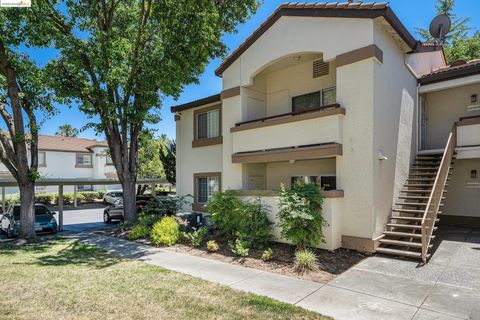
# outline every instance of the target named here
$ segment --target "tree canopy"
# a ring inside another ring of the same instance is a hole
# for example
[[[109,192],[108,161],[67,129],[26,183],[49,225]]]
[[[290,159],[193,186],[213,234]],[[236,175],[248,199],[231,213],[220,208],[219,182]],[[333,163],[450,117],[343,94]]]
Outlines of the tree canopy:
[[[226,49],[221,38],[224,33],[234,32],[237,24],[245,21],[258,5],[256,0],[217,1],[209,0],[95,0],[58,2],[51,0],[38,0],[35,7],[42,18],[55,27],[56,45],[61,54],[48,65],[51,83],[58,95],[75,100],[81,110],[91,117],[98,116],[100,120],[89,124],[99,132],[104,131],[110,150],[112,160],[123,188],[125,215],[127,222],[132,222],[136,219],[135,198],[139,136],[147,123],[158,123],[162,97],[167,96],[177,97],[186,85],[197,82],[209,60],[225,55]]]
[[[79,133],[79,131],[75,128],[73,127],[69,124],[65,124],[59,126],[56,133],[55,134],[56,136],[71,137],[77,137]]]

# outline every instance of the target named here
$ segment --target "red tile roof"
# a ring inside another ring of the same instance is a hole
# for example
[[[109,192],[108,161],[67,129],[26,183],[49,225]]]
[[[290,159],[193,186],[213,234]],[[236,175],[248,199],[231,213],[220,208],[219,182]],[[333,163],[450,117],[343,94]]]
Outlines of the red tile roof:
[[[476,59],[462,64],[457,65],[455,64],[436,70],[429,74],[420,77],[419,82],[420,84],[424,85],[437,82],[460,78],[477,74],[480,74],[480,59]]]

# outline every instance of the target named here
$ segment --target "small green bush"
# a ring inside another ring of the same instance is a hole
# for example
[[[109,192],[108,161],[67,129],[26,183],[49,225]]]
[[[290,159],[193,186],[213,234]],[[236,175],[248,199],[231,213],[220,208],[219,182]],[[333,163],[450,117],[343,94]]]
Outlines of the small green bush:
[[[161,215],[159,216],[168,215],[173,215],[180,211],[182,207],[183,207],[190,203],[187,199],[191,197],[189,194],[185,196],[158,196],[154,197],[143,207],[142,212],[148,215]]]
[[[242,202],[235,191],[230,191],[218,192],[213,195],[206,204],[206,208],[209,214],[211,219],[220,232],[228,239],[234,240],[239,230],[238,225],[239,227],[241,216]]]
[[[215,240],[211,240],[207,242],[207,250],[210,252],[215,252],[219,251],[219,246]]]
[[[84,191],[86,192],[81,192],[77,193],[77,197],[80,197],[84,198],[82,199],[83,201],[92,202],[96,199],[98,199],[98,193],[93,191]]]
[[[208,212],[213,222],[222,234],[228,240],[232,241],[238,238],[246,242],[253,248],[263,248],[270,241],[272,234],[272,225],[267,216],[267,210],[259,199],[252,202],[242,202],[235,191],[227,191],[223,192],[218,192],[211,197],[206,206]]]
[[[248,243],[245,242],[240,239],[236,239],[234,243],[230,242],[230,248],[232,252],[233,253],[238,256],[243,257],[247,257],[249,254],[249,248]]]
[[[185,233],[185,235],[186,239],[190,242],[192,246],[197,247],[201,246],[202,242],[203,242],[204,238],[208,232],[208,228],[204,227],[202,227],[197,230],[191,231],[193,232]]]
[[[169,246],[174,245],[178,240],[180,235],[180,231],[179,226],[176,220],[172,217],[164,217],[159,221],[155,223],[151,232],[151,239],[153,244],[157,246],[163,246],[161,245]]]
[[[36,194],[35,197],[35,202],[43,204],[48,205],[52,203],[54,199],[54,194],[48,193],[44,193],[46,194]]]
[[[137,224],[140,225],[145,226],[149,228],[152,228],[154,224],[160,220],[160,218],[154,215],[152,215],[140,214]]]
[[[240,210],[241,217],[239,219],[238,232],[238,236],[243,240],[250,244],[251,247],[256,248],[265,248],[268,244],[272,237],[272,224],[268,218],[267,214],[267,210],[260,200],[260,199],[254,200],[256,201],[242,203]]]
[[[319,187],[313,184],[296,184],[287,190],[283,185],[279,193],[279,211],[277,215],[282,237],[292,242],[299,249],[303,249],[309,246],[315,247],[320,241],[325,242],[322,228],[327,225],[325,220],[322,215],[323,198],[320,194]]]
[[[97,199],[103,199],[104,195],[105,195],[105,191],[101,190],[97,191]]]
[[[306,271],[311,270],[309,271],[314,271],[318,269],[318,264],[317,259],[314,252],[308,249],[302,249],[304,250],[297,251],[295,254],[294,265],[297,272],[303,273]]]
[[[266,262],[266,261],[270,261],[273,257],[273,250],[270,248],[268,248],[268,249],[264,251],[261,257],[262,260]]]
[[[133,227],[131,231],[128,235],[127,237],[129,240],[133,240],[147,238],[150,236],[151,228],[145,225],[142,225],[138,224]]]

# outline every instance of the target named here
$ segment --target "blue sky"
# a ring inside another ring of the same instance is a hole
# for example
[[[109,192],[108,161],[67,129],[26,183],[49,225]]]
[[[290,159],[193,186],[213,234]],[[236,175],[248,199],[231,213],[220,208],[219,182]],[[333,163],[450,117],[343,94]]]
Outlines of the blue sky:
[[[175,138],[175,123],[170,112],[170,106],[187,102],[221,92],[221,79],[214,75],[214,70],[221,64],[221,59],[215,59],[210,62],[200,79],[199,84],[187,86],[177,101],[167,97],[162,104],[162,120],[156,127],[158,134],[165,133],[171,138]],[[414,36],[418,37],[414,31],[415,27],[427,28],[431,20],[435,15],[434,0],[391,0],[390,5],[396,14]],[[253,32],[284,0],[264,0],[256,14],[244,24],[238,26],[238,34],[227,34],[222,38],[231,52]],[[79,129],[90,120],[74,107],[60,106],[59,111],[56,115],[46,120],[40,133],[54,135],[59,125],[67,123]],[[476,0],[456,0],[455,13],[460,17],[471,17],[470,27],[480,30],[480,3]],[[41,50],[36,53],[36,59],[42,63],[56,55],[53,50]],[[81,133],[81,137],[101,139],[91,129]]]

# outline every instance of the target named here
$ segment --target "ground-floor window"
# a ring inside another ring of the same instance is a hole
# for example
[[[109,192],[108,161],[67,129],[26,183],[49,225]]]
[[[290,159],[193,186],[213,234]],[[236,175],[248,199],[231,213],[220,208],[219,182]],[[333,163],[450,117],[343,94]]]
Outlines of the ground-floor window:
[[[206,174],[195,174],[195,202],[199,204],[205,204],[212,195],[216,192],[220,191],[220,173],[208,173]]]

